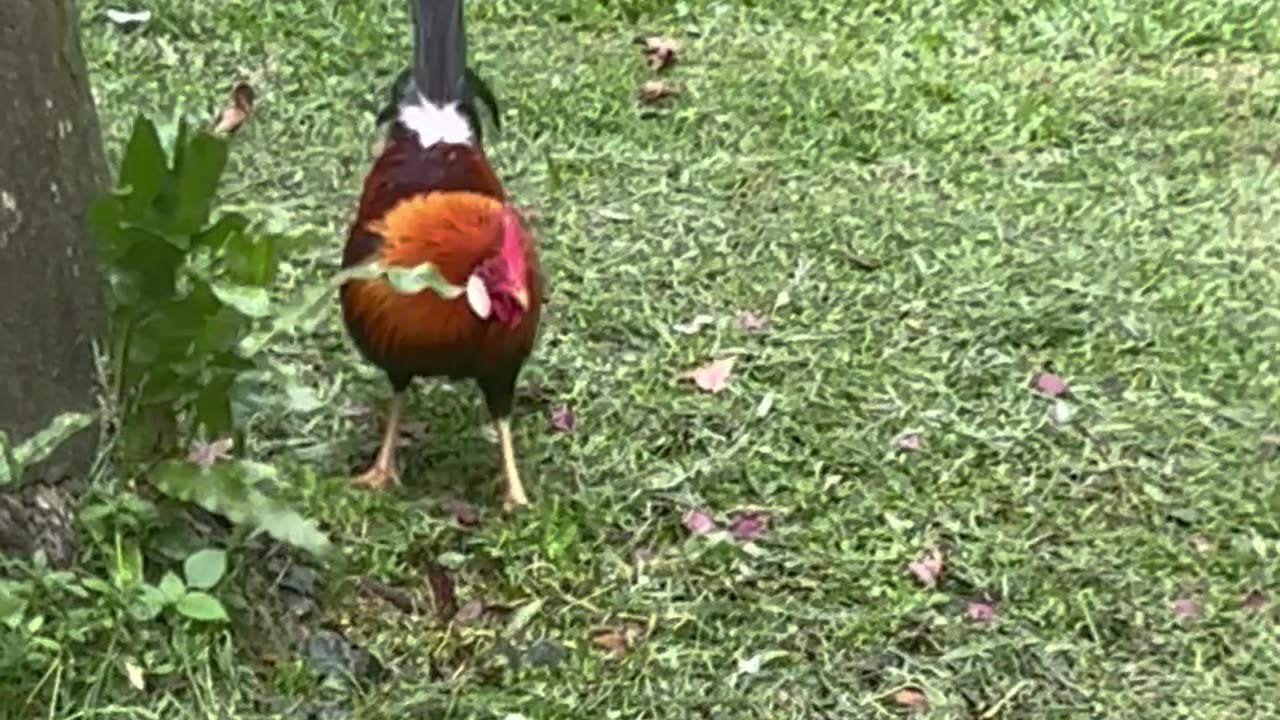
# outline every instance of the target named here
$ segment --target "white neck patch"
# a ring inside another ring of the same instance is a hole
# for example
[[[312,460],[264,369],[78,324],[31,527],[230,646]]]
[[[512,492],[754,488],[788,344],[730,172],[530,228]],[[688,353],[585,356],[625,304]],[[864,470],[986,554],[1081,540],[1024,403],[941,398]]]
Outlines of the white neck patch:
[[[426,149],[438,143],[457,144],[471,144],[472,134],[469,123],[458,107],[457,103],[450,103],[440,106],[422,97],[416,104],[406,105],[400,108],[399,119],[408,129],[417,134],[421,146]]]

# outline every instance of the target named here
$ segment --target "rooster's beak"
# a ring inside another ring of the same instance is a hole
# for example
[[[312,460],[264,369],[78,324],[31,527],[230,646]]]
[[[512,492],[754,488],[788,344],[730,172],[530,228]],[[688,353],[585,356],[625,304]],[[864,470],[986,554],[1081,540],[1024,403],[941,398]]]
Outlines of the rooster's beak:
[[[527,289],[521,288],[514,293],[514,298],[522,310],[528,310],[529,304],[529,295]]]

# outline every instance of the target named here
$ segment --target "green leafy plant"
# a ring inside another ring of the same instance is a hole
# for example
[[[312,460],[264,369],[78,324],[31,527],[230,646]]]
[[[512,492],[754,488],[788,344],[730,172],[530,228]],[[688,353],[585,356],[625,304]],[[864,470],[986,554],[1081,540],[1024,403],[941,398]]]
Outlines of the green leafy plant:
[[[55,450],[74,435],[92,424],[95,416],[86,413],[68,412],[56,416],[47,427],[17,445],[12,445],[7,434],[0,430],[0,486],[20,483],[26,468],[45,459]]]
[[[328,547],[328,539],[312,524],[274,498],[264,480],[275,475],[260,463],[229,459],[216,463],[173,459],[193,444],[243,446],[242,427],[257,385],[275,371],[258,355],[271,339],[317,311],[328,287],[308,291],[298,305],[276,307],[268,294],[278,272],[279,256],[288,238],[253,226],[243,213],[215,211],[215,196],[229,156],[227,140],[209,132],[192,132],[182,118],[163,128],[145,117],[137,117],[124,150],[116,189],[93,203],[89,213],[90,226],[99,242],[110,291],[109,359],[112,376],[112,402],[125,467],[162,462],[148,477],[152,485],[170,497],[194,503],[282,540],[321,553]]]
[[[154,619],[169,607],[188,619],[211,622],[226,621],[228,617],[225,609],[220,601],[208,592],[221,581],[226,572],[227,562],[225,551],[216,549],[205,549],[196,552],[186,558],[183,568],[183,578],[172,572],[166,573],[156,585],[145,583],[141,585],[135,612],[139,619],[147,620]]]
[[[236,429],[233,402],[237,379],[255,365],[239,351],[238,343],[250,334],[254,321],[266,318],[272,312],[267,290],[276,275],[278,244],[274,235],[249,232],[249,220],[239,213],[214,213],[213,200],[228,157],[227,141],[207,132],[192,133],[180,119],[167,149],[153,121],[139,117],[124,151],[117,189],[94,203],[89,212],[91,228],[99,240],[110,290],[110,357],[114,380],[113,396],[122,420],[126,452],[132,458],[177,450],[179,439],[200,432],[223,437]]]

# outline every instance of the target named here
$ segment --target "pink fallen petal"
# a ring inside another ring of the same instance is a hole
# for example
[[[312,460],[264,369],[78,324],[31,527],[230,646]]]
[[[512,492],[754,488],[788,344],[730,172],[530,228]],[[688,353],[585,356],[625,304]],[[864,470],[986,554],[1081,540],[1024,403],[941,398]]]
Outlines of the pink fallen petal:
[[[941,551],[937,548],[930,548],[919,560],[911,562],[908,567],[912,575],[925,587],[931,589],[936,587],[943,568],[944,557]]]
[[[1196,601],[1188,598],[1179,598],[1171,602],[1170,606],[1173,612],[1180,617],[1185,618],[1196,618],[1200,616],[1201,612],[1201,607]]]
[[[737,516],[731,523],[729,528],[730,532],[736,539],[746,542],[753,541],[761,537],[767,529],[769,517],[761,513],[749,512]]]
[[[982,624],[988,624],[994,619],[995,613],[995,607],[991,603],[984,601],[969,601],[966,608],[966,617],[975,622]]]
[[[716,360],[693,371],[691,376],[697,386],[702,390],[709,393],[717,393],[721,391],[727,386],[728,380],[732,373],[736,358],[726,358],[720,360]]]
[[[913,431],[906,431],[895,436],[891,442],[892,446],[898,450],[907,453],[918,451],[922,449],[924,445],[924,439],[921,433]]]
[[[913,712],[921,711],[927,709],[928,705],[927,697],[923,693],[918,690],[908,688],[896,692],[893,696],[894,703],[900,707]]]
[[[1036,375],[1032,382],[1032,387],[1038,392],[1053,398],[1058,398],[1070,396],[1070,391],[1066,382],[1058,376],[1050,372],[1041,372]]]
[[[563,405],[553,408],[550,414],[550,422],[552,429],[558,432],[572,432],[576,426],[576,416],[572,410],[568,406]]]
[[[766,328],[768,324],[768,318],[755,312],[745,311],[738,314],[737,319],[737,324],[740,329],[750,332],[757,332]]]
[[[716,529],[716,523],[708,514],[701,510],[695,509],[690,509],[684,516],[682,522],[684,526],[691,534],[696,536],[708,534]]]
[[[231,451],[234,446],[234,440],[229,437],[212,442],[197,441],[192,444],[187,457],[188,461],[204,469],[210,468],[219,461],[231,459]]]

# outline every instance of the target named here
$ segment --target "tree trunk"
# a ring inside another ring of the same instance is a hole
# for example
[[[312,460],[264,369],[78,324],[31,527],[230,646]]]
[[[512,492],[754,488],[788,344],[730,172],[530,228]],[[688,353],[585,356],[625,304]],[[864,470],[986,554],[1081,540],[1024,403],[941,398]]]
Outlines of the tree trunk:
[[[0,0],[0,427],[16,442],[45,427],[57,413],[92,408],[94,395],[92,343],[103,326],[104,294],[97,261],[84,219],[88,205],[107,180],[101,137],[79,35],[79,20],[73,0]],[[54,562],[68,562],[69,538],[52,536],[70,530],[69,523],[49,522],[52,516],[71,518],[69,513],[49,513],[50,492],[67,498],[61,487],[27,488],[19,493],[11,485],[0,502],[0,552],[22,552],[44,548]],[[27,475],[47,485],[86,471],[94,451],[93,432],[83,432]]]

